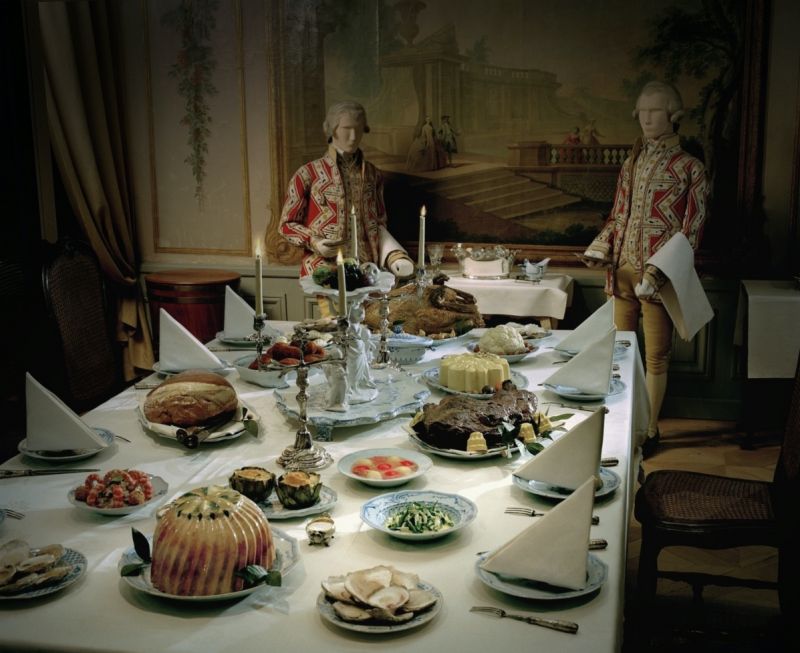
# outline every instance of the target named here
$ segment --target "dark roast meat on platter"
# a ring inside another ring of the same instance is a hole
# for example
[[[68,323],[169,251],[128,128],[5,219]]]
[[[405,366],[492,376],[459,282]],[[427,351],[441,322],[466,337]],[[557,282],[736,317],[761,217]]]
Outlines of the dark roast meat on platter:
[[[413,428],[421,440],[437,448],[446,449],[466,450],[467,441],[471,433],[477,431],[483,434],[489,449],[502,447],[502,424],[506,422],[516,427],[525,422],[533,423],[537,405],[537,399],[534,392],[513,388],[497,390],[490,399],[478,399],[461,395],[449,395],[437,404],[427,404],[423,406],[421,418],[416,419]]]

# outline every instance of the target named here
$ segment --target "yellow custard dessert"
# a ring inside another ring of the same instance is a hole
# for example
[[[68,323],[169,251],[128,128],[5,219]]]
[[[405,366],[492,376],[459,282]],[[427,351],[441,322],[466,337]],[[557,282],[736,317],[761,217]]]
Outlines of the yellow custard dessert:
[[[441,359],[439,373],[439,383],[444,386],[461,392],[478,393],[487,385],[494,388],[510,378],[510,371],[508,361],[493,354],[480,352],[478,353],[468,353],[450,356]]]

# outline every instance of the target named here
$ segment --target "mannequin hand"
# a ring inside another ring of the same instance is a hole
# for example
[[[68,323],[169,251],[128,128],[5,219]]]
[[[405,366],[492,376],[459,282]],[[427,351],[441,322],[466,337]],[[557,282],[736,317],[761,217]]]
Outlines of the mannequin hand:
[[[584,252],[584,257],[583,261],[586,266],[590,268],[600,268],[608,266],[609,262],[603,253],[596,250],[588,249]],[[596,259],[596,261],[585,260],[587,259]]]
[[[311,248],[315,253],[324,258],[332,258],[336,256],[339,248],[343,245],[345,241],[339,240],[329,239],[317,236],[312,236],[311,241]]]
[[[393,258],[390,254],[389,258],[393,259],[388,264],[388,268],[396,277],[400,278],[411,277],[414,273],[414,264],[410,257],[402,255]]]
[[[634,291],[637,297],[641,299],[647,299],[652,298],[656,291],[656,288],[646,279],[644,279],[636,285]]]

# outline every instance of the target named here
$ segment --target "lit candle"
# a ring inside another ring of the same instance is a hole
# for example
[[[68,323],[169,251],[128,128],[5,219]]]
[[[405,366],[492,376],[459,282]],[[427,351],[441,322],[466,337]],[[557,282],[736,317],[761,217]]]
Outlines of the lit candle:
[[[262,272],[262,262],[260,244],[257,245],[255,261],[255,311],[256,315],[261,315],[264,313],[263,304]]]
[[[351,207],[350,219],[352,244],[351,247],[351,256],[357,261],[359,260],[358,243],[358,237],[357,218],[355,206],[353,204]]]
[[[337,273],[339,297],[338,314],[340,318],[346,315],[346,285],[344,263],[344,259],[342,255],[341,249],[339,249],[337,255]]]
[[[423,269],[425,268],[425,231],[426,209],[424,205],[421,208],[419,218],[419,228],[418,251],[418,268]]]

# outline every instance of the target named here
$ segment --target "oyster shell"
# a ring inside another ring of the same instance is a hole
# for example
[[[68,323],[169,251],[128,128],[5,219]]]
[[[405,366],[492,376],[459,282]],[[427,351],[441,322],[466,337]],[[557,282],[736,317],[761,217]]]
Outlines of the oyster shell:
[[[350,622],[358,622],[370,620],[372,617],[371,613],[352,604],[339,601],[335,601],[332,606],[334,611],[342,620]]]
[[[333,576],[326,579],[321,582],[322,587],[328,597],[337,601],[352,602],[352,597],[345,587],[345,576]]]
[[[60,544],[50,544],[42,547],[31,549],[30,552],[30,556],[51,555],[57,560],[64,556],[65,552],[65,548]]]
[[[51,568],[39,574],[35,584],[38,586],[41,585],[45,585],[56,582],[66,577],[72,570],[73,566],[69,565],[65,565]]]
[[[39,574],[31,573],[17,579],[15,582],[7,584],[0,588],[0,593],[9,594],[21,591],[34,585],[39,577]]]
[[[25,540],[15,539],[7,542],[0,546],[0,567],[15,566],[31,556],[30,549],[30,545]]]
[[[418,587],[419,580],[419,575],[412,573],[399,571],[399,570],[392,568],[392,575],[391,584],[403,587],[408,590],[412,590]]]
[[[390,586],[379,590],[370,595],[367,602],[371,606],[384,609],[393,613],[409,600],[409,591],[402,587],[395,585]]]
[[[438,599],[431,591],[420,589],[413,589],[409,591],[409,598],[407,602],[402,605],[401,610],[406,611],[415,612],[424,610],[434,605]]]
[[[16,568],[18,572],[23,574],[32,573],[37,573],[45,570],[51,567],[55,564],[56,560],[54,556],[49,554],[45,554],[28,558],[17,564]]]
[[[414,612],[405,612],[395,613],[384,608],[370,608],[369,613],[373,619],[384,622],[393,623],[402,623],[411,620],[414,616]]]
[[[382,565],[371,568],[354,572],[348,573],[344,581],[345,589],[358,601],[365,604],[369,604],[369,597],[374,593],[379,590],[390,586],[392,577],[392,570],[388,567]]]
[[[4,567],[0,568],[0,587],[4,586],[11,582],[12,579],[16,573],[16,567],[12,565],[9,565]]]

